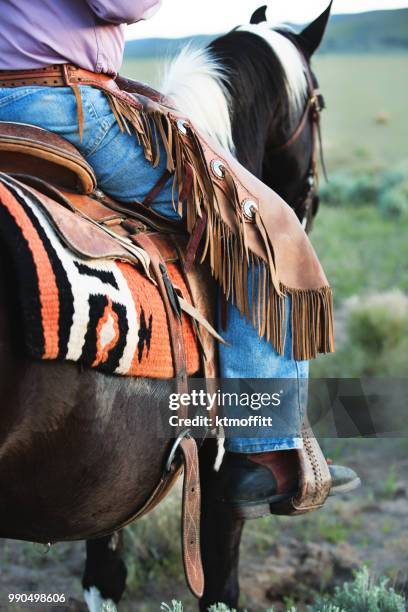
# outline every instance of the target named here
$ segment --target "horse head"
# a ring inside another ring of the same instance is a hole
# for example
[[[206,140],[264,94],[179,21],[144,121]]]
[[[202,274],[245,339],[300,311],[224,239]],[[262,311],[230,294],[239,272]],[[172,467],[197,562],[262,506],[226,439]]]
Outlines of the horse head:
[[[178,108],[192,119],[201,130],[232,152],[244,166],[274,190],[294,208],[301,221],[305,220],[308,207],[311,218],[317,207],[316,184],[316,157],[318,136],[319,116],[323,101],[318,89],[318,83],[311,67],[311,58],[321,43],[330,15],[332,1],[322,14],[298,34],[289,28],[269,28],[266,19],[266,6],[260,7],[252,16],[248,25],[238,27],[214,40],[205,49],[184,48],[178,57],[171,63],[161,88],[164,93],[172,98]]]

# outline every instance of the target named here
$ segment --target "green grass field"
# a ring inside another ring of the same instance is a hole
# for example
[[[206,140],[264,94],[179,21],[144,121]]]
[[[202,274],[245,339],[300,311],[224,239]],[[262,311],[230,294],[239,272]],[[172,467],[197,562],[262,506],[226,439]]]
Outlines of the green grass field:
[[[311,238],[333,287],[338,320],[344,320],[344,300],[355,295],[360,296],[399,289],[408,294],[408,125],[406,119],[408,88],[404,77],[408,64],[408,54],[382,55],[327,55],[315,58],[314,68],[327,104],[323,117],[323,135],[325,155],[332,180],[325,188],[326,199],[322,198],[321,207]],[[373,355],[356,353],[354,340],[348,337],[349,353],[341,352],[333,358],[320,357],[312,371],[321,376],[362,375],[368,370],[373,374],[382,372],[379,359],[378,372],[373,371]],[[395,217],[382,215],[378,201],[382,186],[395,169],[406,173],[398,191],[399,203],[405,213]],[[122,72],[158,86],[164,63],[152,60],[125,62]],[[337,206],[329,205],[329,199],[339,186],[344,194]],[[407,347],[405,343],[392,359],[408,362]],[[344,196],[355,182],[364,184],[358,195]],[[339,337],[346,341],[346,325],[342,324]]]
[[[340,170],[358,173],[370,169],[375,171],[408,164],[408,124],[406,120],[406,110],[408,103],[408,87],[404,78],[408,65],[408,55],[359,55],[317,56],[314,67],[328,106],[323,115],[323,135],[325,152],[331,176]],[[408,292],[408,243],[406,239],[408,228],[408,219],[396,220],[383,218],[368,200],[366,206],[353,208],[353,201],[345,208],[328,208],[323,201],[312,238],[334,287],[337,302],[351,295],[368,291],[383,291],[398,287]],[[132,60],[124,63],[122,72],[155,85],[159,85],[163,63],[154,60],[139,62]],[[386,123],[378,123],[376,117],[381,114],[386,117]]]
[[[406,120],[406,110],[408,103],[408,90],[405,77],[408,67],[408,55],[327,55],[315,58],[314,68],[327,104],[327,109],[323,115],[323,132],[326,152],[330,168],[334,170],[339,164],[348,165],[362,162],[382,165],[397,162],[404,158],[408,158],[408,124]],[[155,86],[159,85],[164,62],[155,60],[137,61],[133,60],[125,61],[121,72],[137,79],[145,81]],[[384,113],[390,117],[386,125],[376,123],[376,115]]]
[[[330,169],[334,169],[340,165],[373,164],[381,166],[395,163],[408,158],[408,124],[406,120],[406,111],[408,103],[408,88],[405,76],[408,68],[408,55],[341,55],[317,57],[314,66],[322,91],[326,99],[327,109],[323,115],[323,135]],[[384,124],[375,122],[379,113],[388,116],[388,123]]]
[[[316,221],[312,236],[312,240],[334,289],[335,299],[337,306],[343,299],[353,295],[369,292],[382,292],[397,288],[408,292],[408,219],[398,220],[383,218],[373,206],[351,209],[325,208],[323,202],[320,214]]]

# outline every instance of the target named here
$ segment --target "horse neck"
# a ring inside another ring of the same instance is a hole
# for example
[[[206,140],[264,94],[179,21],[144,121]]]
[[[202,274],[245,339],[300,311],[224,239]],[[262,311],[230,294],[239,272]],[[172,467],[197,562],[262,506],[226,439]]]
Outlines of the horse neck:
[[[248,26],[229,33],[213,41],[208,48],[211,55],[222,68],[231,103],[230,108],[231,129],[237,159],[259,178],[263,178],[263,167],[267,147],[277,147],[288,139],[293,130],[302,107],[306,84],[301,60],[297,50],[291,42],[279,32],[253,26]]]
[[[200,130],[216,140],[229,151],[251,172],[263,180],[265,157],[268,148],[279,145],[289,137],[296,124],[299,107],[292,112],[295,96],[288,94],[288,75],[283,68],[281,61],[266,40],[247,31],[234,31],[215,40],[205,49],[186,48],[167,67],[161,89],[164,94],[170,97],[179,111],[189,117]]]
[[[231,81],[231,89],[233,102],[231,116],[231,126],[232,136],[235,147],[235,155],[239,162],[258,178],[262,178],[265,152],[270,133],[281,134],[282,131],[275,110],[277,106],[277,100],[268,100],[256,87],[250,96],[238,93],[248,91],[246,79],[237,75]]]
[[[186,49],[168,66],[160,90],[171,99],[179,111],[189,117],[198,128],[236,156],[238,160],[256,175],[260,176],[263,153],[267,136],[265,126],[269,124],[271,113],[266,104],[259,101],[262,97],[261,90],[250,97],[241,93],[249,90],[243,74],[235,70],[233,61],[227,61],[211,46],[200,50]]]

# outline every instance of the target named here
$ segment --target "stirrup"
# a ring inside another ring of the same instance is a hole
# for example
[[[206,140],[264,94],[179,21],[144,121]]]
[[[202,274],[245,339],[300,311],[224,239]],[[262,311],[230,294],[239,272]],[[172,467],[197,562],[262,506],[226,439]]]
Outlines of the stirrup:
[[[328,464],[308,422],[305,422],[302,433],[303,441],[303,449],[297,449],[299,464],[299,485],[297,494],[290,499],[281,503],[275,504],[270,507],[271,514],[284,515],[299,515],[314,511],[321,508],[326,501],[330,493],[332,482]]]

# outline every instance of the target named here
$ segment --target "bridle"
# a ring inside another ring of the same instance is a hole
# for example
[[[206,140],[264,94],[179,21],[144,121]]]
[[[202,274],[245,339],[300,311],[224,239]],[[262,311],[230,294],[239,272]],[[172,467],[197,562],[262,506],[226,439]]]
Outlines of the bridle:
[[[304,66],[308,89],[308,96],[303,113],[297,126],[287,141],[268,152],[271,155],[276,155],[289,149],[292,145],[296,143],[308,124],[310,119],[312,126],[312,153],[309,167],[299,195],[291,205],[299,220],[307,233],[311,230],[314,218],[318,212],[319,204],[319,197],[317,192],[318,186],[318,148],[320,151],[321,159],[324,176],[327,178],[326,168],[324,160],[321,134],[320,117],[322,111],[325,107],[325,102],[316,78],[312,72],[308,62],[303,52],[295,42],[291,38],[302,58]]]

